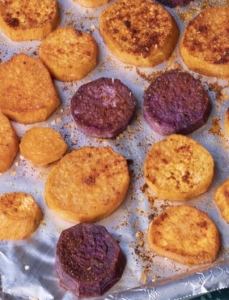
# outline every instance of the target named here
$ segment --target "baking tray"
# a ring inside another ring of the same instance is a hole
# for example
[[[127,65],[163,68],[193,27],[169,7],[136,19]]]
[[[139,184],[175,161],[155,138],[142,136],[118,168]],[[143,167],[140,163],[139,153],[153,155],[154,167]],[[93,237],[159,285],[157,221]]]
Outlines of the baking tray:
[[[154,143],[164,138],[152,130],[146,123],[142,116],[143,91],[148,87],[150,81],[159,73],[165,70],[178,67],[187,70],[186,66],[182,62],[176,48],[170,60],[154,68],[139,68],[121,63],[109,51],[104,44],[98,32],[99,17],[102,10],[113,2],[92,9],[84,8],[71,0],[58,0],[61,17],[61,22],[59,26],[70,26],[92,34],[99,45],[99,59],[97,67],[87,76],[79,81],[65,83],[54,81],[61,100],[61,107],[45,122],[40,122],[39,126],[50,127],[60,131],[68,146],[68,151],[87,145],[100,146],[109,146],[125,156],[129,163],[131,183],[127,197],[120,207],[111,215],[98,223],[104,225],[119,243],[127,258],[127,265],[120,281],[102,297],[97,299],[190,299],[194,296],[203,294],[207,292],[229,287],[229,259],[228,255],[229,237],[228,224],[221,218],[220,214],[213,201],[213,194],[215,190],[223,181],[229,177],[229,141],[224,132],[224,114],[229,104],[227,81],[206,77],[190,72],[196,77],[200,78],[203,84],[208,91],[213,107],[210,117],[205,125],[189,136],[204,146],[213,156],[215,163],[215,174],[214,179],[207,193],[189,201],[188,204],[194,205],[208,213],[219,229],[222,243],[218,259],[214,264],[192,268],[173,262],[168,259],[161,257],[149,250],[146,240],[147,229],[152,216],[157,214],[170,205],[176,205],[181,203],[166,201],[155,201],[145,185],[143,174],[143,166],[146,154]],[[62,230],[74,225],[59,218],[46,206],[43,195],[45,181],[53,165],[46,167],[37,167],[22,157],[19,152],[10,170],[0,176],[0,193],[20,191],[32,194],[44,212],[44,220],[34,234],[28,239],[21,241],[0,241],[0,262],[1,286],[0,299],[37,299],[42,300],[61,299],[68,300],[78,298],[61,287],[54,271],[55,249],[57,241]],[[103,76],[121,79],[132,91],[138,102],[136,116],[127,130],[114,139],[97,139],[85,135],[77,129],[70,112],[70,100],[80,85]],[[39,41],[27,42],[11,42],[0,30],[0,59],[2,63],[8,60],[13,54],[23,52],[34,57],[38,57]],[[196,1],[182,9],[172,9],[166,8],[175,18],[182,33],[185,24],[197,13],[208,4],[215,5],[220,2]],[[25,125],[11,122],[20,138],[30,128],[39,124]]]

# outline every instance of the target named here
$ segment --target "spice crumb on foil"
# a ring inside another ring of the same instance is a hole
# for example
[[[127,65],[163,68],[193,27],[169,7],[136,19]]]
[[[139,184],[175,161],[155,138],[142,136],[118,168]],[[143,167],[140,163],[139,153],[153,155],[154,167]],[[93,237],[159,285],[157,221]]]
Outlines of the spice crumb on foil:
[[[11,173],[11,176],[15,176],[16,175],[16,171],[14,169]]]

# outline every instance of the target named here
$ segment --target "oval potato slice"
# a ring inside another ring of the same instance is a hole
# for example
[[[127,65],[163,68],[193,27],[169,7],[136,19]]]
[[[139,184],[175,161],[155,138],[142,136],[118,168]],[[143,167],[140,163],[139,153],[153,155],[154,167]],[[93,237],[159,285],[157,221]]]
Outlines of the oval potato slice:
[[[19,148],[19,142],[18,137],[11,123],[7,117],[0,113],[0,173],[6,172],[11,166],[18,152]]]
[[[0,231],[0,240],[17,240],[24,239],[28,237],[36,230],[42,219],[43,215],[40,208],[32,196],[26,193],[20,192],[13,192],[11,193],[5,193],[0,196],[0,224],[1,222]]]
[[[67,145],[63,139],[60,133],[55,130],[51,128],[37,127],[33,127],[26,132],[21,141],[20,145],[20,150],[22,155],[33,163],[39,166],[43,166],[51,163],[59,159],[63,156],[67,149]]]
[[[33,0],[15,0],[11,1],[0,1],[0,27],[5,34],[13,41],[19,41],[40,40],[46,36],[50,32],[55,28],[56,28],[60,21],[58,10],[57,1],[55,0],[39,0],[41,1]]]
[[[39,55],[41,59],[50,72],[53,77],[61,81],[72,81],[81,79],[87,75],[91,71],[95,68],[97,64],[98,54],[98,47],[96,42],[92,35],[88,34],[84,32],[71,27],[60,27],[52,32],[43,40],[39,49]]]
[[[150,224],[147,237],[148,244],[150,249],[160,255],[164,256],[173,260],[189,266],[213,262],[217,257],[220,245],[220,237],[219,232],[216,226],[206,213],[203,212],[194,207],[186,205],[179,206],[174,206],[165,210],[154,219]]]
[[[31,57],[23,53],[12,55],[11,59],[0,65],[0,110],[10,119],[25,124],[29,124],[44,121],[55,111],[60,104],[59,99],[52,80],[50,74],[40,59]]]
[[[100,17],[99,30],[104,42],[112,53],[122,62],[138,66],[147,67],[152,67],[166,61],[171,55],[177,43],[179,35],[179,30],[175,20],[163,6],[154,1],[148,0],[143,1],[139,0],[118,0],[103,10]]]
[[[111,0],[72,0],[80,4],[81,6],[91,8],[96,7],[107,3]]]
[[[179,201],[189,200],[207,191],[212,181],[214,173],[214,161],[212,155],[201,145],[189,137],[177,134],[172,134],[161,141],[154,144],[151,149],[147,154],[144,166],[144,174],[146,182],[150,188],[154,191],[158,199],[165,199]]]
[[[223,182],[216,190],[214,194],[214,200],[222,216],[227,223],[229,223],[229,178]]]
[[[209,7],[200,12],[196,17],[189,22],[184,31],[179,44],[179,49],[182,59],[189,69],[207,76],[229,78],[229,54],[228,56],[229,40],[228,22],[229,14],[229,7],[225,5],[223,6]]]
[[[45,199],[48,206],[52,210],[65,220],[73,222],[94,222],[106,217],[110,214],[121,204],[125,197],[128,189],[130,180],[128,167],[126,159],[120,154],[116,152],[110,147],[88,147],[86,146],[66,154],[52,169],[47,179],[45,186]]]

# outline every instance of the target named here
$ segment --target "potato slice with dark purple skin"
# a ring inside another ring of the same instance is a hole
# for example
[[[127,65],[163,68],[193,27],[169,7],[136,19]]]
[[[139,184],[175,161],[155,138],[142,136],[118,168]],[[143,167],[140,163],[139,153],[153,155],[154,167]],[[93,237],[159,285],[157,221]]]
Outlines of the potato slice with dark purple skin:
[[[189,4],[192,0],[155,0],[159,3],[166,6],[171,7],[171,8],[176,7],[178,6],[183,7]]]
[[[136,100],[131,91],[131,90],[118,79],[106,78],[99,78],[99,79],[92,81],[81,86],[72,98],[71,101],[71,109],[72,115],[78,127],[78,129],[88,135],[100,138],[113,138],[125,130],[132,119],[134,115],[136,107]]]
[[[144,94],[144,108],[143,115],[147,122],[153,130],[162,135],[167,135],[175,133],[188,135],[199,128],[206,123],[211,111],[211,103],[207,92],[199,80],[195,79],[192,75],[186,72],[183,72],[176,70],[165,73],[156,78],[148,87]]]
[[[126,259],[118,244],[109,233],[104,226],[85,223],[81,223],[62,231],[57,244],[56,253],[55,268],[60,280],[60,284],[65,288],[71,291],[78,296],[83,297],[99,296],[101,295],[115,284],[121,277],[126,264]]]

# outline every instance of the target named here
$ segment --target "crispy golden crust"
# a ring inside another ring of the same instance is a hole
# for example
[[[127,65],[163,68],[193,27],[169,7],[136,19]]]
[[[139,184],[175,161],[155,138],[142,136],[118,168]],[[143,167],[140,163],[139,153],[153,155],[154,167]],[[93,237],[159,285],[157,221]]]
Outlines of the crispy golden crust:
[[[179,34],[179,31],[176,23],[172,16],[168,13],[162,5],[150,0],[143,1],[139,0],[118,0],[103,11],[100,18],[99,30],[104,41],[112,53],[123,62],[139,66],[152,67],[168,59],[172,53],[176,45]]]
[[[111,0],[73,0],[76,2],[80,4],[81,6],[91,8],[99,6],[103,4],[105,4],[109,2]]]
[[[19,148],[19,141],[16,133],[13,127],[7,117],[0,113],[0,173],[6,172],[11,166],[18,152]]]
[[[214,200],[222,216],[227,223],[229,223],[229,178],[221,184],[216,190],[214,194]]]
[[[229,27],[228,23],[229,13],[229,6],[220,6],[218,7],[210,7],[204,10],[191,21],[187,26],[180,41],[179,48],[181,56],[188,68],[194,71],[208,76],[221,77],[225,78],[229,76]]]
[[[34,0],[4,0],[0,2],[0,27],[5,34],[13,41],[39,40],[44,38],[48,34],[55,28],[56,28],[60,21],[59,18],[58,9],[56,0],[44,0],[40,1]]]
[[[51,128],[37,127],[33,127],[26,132],[21,141],[20,146],[20,150],[22,155],[33,163],[39,166],[43,166],[51,163],[59,159],[63,156],[67,149],[67,145],[63,139],[60,133],[55,130]]]
[[[144,166],[144,173],[146,182],[151,189],[155,192],[156,196],[160,199],[166,199],[178,201],[188,200],[197,196],[207,191],[212,181],[214,173],[214,162],[211,154],[201,145],[192,139],[183,135],[173,134],[163,140],[154,144],[147,155]]]
[[[0,110],[9,118],[20,123],[29,124],[44,121],[56,110],[60,103],[50,75],[48,71],[41,61],[40,59],[30,57],[25,54],[21,53],[15,55],[8,61],[0,65]]]
[[[155,218],[150,224],[147,238],[148,244],[150,249],[161,255],[186,265],[191,266],[200,264],[213,262],[217,257],[220,245],[220,236],[217,228],[213,221],[209,218],[207,214],[193,207],[185,205],[180,206],[176,206],[168,208]]]
[[[43,217],[43,215],[39,207],[34,199],[31,195],[21,192],[16,192],[12,193],[7,193],[0,196],[0,220],[1,224],[0,229],[0,240],[17,240],[24,239],[30,236],[36,229],[40,223]]]
[[[48,69],[53,77],[61,81],[69,81],[78,80],[86,76],[89,72],[93,70],[97,64],[98,51],[98,47],[96,42],[93,37],[89,34],[83,32],[70,27],[60,27],[51,33],[43,40],[39,49],[39,55],[41,59]]]
[[[51,171],[47,179],[45,186],[45,198],[47,205],[63,219],[73,222],[95,222],[109,215],[121,204],[124,199],[128,189],[130,180],[128,168],[126,160],[121,154],[117,153],[110,147],[84,147],[65,155]]]

